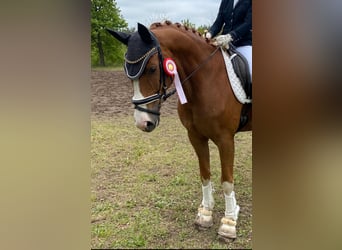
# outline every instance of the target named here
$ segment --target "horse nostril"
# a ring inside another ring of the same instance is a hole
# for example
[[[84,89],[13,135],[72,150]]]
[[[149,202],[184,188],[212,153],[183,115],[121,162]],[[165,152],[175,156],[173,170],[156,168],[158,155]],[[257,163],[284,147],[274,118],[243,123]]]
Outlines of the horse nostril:
[[[155,126],[155,124],[153,122],[149,121],[146,122],[146,127],[145,131],[150,132],[153,130],[154,130]]]

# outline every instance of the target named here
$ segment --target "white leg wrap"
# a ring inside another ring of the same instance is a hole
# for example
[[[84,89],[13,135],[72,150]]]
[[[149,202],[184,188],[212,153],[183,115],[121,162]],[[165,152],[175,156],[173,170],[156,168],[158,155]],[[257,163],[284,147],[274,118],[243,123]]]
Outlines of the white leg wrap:
[[[225,217],[228,218],[232,219],[236,221],[238,217],[238,212],[239,214],[240,207],[236,204],[235,193],[233,190],[234,188],[234,184],[229,182],[223,182],[222,185],[224,193],[225,199]]]
[[[236,223],[238,216],[238,215],[240,208],[236,203],[234,188],[234,184],[232,183],[227,182],[223,182],[222,185],[224,191],[225,203],[225,215],[226,216],[221,219],[221,225],[218,232],[219,235],[225,238],[236,238]]]
[[[201,227],[202,228],[208,228],[212,226],[213,224],[212,210],[214,207],[214,199],[212,193],[213,193],[213,189],[212,184],[210,180],[205,180],[207,181],[203,181],[202,188],[202,192],[203,196],[201,204],[199,208],[198,209],[198,213],[195,220],[195,224]]]
[[[212,210],[214,207],[214,199],[212,194],[213,190],[212,184],[210,180],[206,186],[203,186],[202,184],[202,191],[203,197],[201,205],[206,209],[208,210]]]
[[[228,195],[224,194],[225,198],[225,208],[226,206],[225,213],[225,217],[228,218],[232,219],[235,221],[237,220],[240,208],[236,203],[235,194],[235,192],[233,191]]]

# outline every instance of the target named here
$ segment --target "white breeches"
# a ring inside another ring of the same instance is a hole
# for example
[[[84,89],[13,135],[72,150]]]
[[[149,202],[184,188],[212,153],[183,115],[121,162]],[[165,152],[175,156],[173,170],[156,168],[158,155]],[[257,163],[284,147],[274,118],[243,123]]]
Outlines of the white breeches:
[[[239,52],[247,59],[249,66],[249,70],[252,78],[252,46],[248,45],[247,46],[243,46],[239,47],[236,48],[238,52]]]

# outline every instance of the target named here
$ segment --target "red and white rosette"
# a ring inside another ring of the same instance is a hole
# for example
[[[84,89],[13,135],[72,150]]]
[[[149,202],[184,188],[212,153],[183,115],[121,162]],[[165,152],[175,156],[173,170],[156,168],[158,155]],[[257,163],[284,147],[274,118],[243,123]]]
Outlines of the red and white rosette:
[[[169,58],[165,58],[163,64],[164,69],[166,73],[170,76],[172,76],[177,72],[177,68],[175,62],[174,63],[173,59]]]
[[[174,81],[178,96],[181,103],[182,104],[188,103],[180,81],[176,65],[173,59],[169,58],[165,58],[163,64],[164,69],[167,75],[172,76],[174,76]]]

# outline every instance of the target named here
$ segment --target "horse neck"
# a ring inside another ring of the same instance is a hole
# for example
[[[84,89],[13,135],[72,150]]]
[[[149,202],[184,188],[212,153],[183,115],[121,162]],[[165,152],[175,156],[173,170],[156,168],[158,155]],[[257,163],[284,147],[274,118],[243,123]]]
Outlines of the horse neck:
[[[164,30],[157,30],[156,34],[161,45],[162,50],[165,57],[169,57],[173,59],[176,63],[179,74],[182,80],[183,79],[190,75],[196,67],[208,57],[213,50],[213,48],[209,45],[198,35],[194,34],[190,31],[183,30],[180,28],[171,28],[171,27]]]

